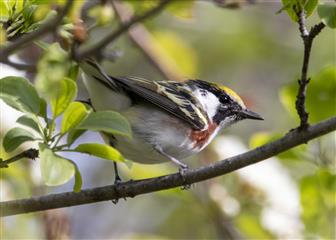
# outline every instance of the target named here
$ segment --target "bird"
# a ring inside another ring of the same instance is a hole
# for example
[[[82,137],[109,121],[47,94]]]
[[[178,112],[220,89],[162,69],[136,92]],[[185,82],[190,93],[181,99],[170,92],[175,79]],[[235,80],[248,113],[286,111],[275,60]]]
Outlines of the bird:
[[[104,135],[105,140],[125,157],[133,161],[145,164],[153,164],[171,161],[177,165],[182,176],[189,168],[182,160],[201,151],[224,129],[244,119],[264,120],[260,115],[248,109],[239,95],[230,88],[203,80],[193,79],[182,82],[172,81],[155,81],[142,78],[129,76],[125,77],[117,77],[109,75],[95,59],[88,58],[79,63],[83,73],[83,81],[88,91],[91,103],[95,110],[110,110],[117,111],[127,119],[132,129],[132,138],[116,135]],[[120,179],[115,165],[116,180]]]

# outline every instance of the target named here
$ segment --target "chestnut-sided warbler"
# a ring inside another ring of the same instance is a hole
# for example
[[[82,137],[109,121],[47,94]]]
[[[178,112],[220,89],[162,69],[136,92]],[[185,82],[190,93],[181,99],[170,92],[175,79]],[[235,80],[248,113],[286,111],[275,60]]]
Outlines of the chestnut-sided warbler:
[[[231,89],[201,80],[189,80],[184,82],[164,81],[152,81],[135,77],[116,77],[108,75],[94,59],[87,59],[80,64],[84,74],[84,83],[89,93],[93,107],[97,110],[112,110],[117,111],[127,118],[131,126],[133,134],[131,139],[117,135],[109,137],[109,143],[117,149],[127,158],[137,162],[149,164],[164,162],[170,160],[178,165],[183,172],[188,166],[179,160],[199,152],[205,148],[222,129],[243,119],[253,119],[262,120],[261,116],[247,109],[241,98]]]

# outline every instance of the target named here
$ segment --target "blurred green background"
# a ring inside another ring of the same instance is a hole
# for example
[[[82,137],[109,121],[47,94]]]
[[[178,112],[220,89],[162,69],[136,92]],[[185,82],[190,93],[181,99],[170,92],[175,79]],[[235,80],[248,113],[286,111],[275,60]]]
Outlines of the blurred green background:
[[[51,239],[51,232],[59,239],[275,239],[335,239],[336,195],[335,155],[336,151],[335,132],[266,161],[218,178],[193,185],[189,191],[177,189],[139,196],[133,199],[121,200],[117,205],[107,202],[5,218],[0,220],[2,239]],[[188,1],[180,0],[157,16],[145,22],[144,26],[151,37],[160,61],[166,61],[174,72],[186,79],[195,78],[219,83],[228,86],[241,95],[249,107],[263,116],[265,121],[244,121],[228,129],[200,154],[185,161],[192,167],[202,166],[260,145],[284,134],[299,124],[294,107],[297,82],[301,69],[303,54],[303,46],[297,26],[285,13],[275,14],[282,7],[279,1],[259,1],[253,4],[243,4],[238,10],[219,7],[211,1]],[[309,72],[312,80],[308,90],[307,103],[311,122],[315,123],[336,114],[336,72],[335,31],[327,27],[316,39],[313,46]],[[21,161],[7,169],[1,169],[1,201],[57,192],[72,191],[72,183],[56,188],[42,186],[37,162]],[[114,75],[130,75],[161,80],[165,78],[126,34],[108,47],[108,51],[116,56],[113,62],[103,62],[108,72]],[[106,161],[67,153],[68,158],[74,159],[82,172],[85,188],[113,184],[113,163]],[[90,13],[101,25],[91,31],[89,40],[93,42],[117,27],[117,19],[108,3],[105,7],[97,7]],[[121,172],[124,179],[152,177],[177,171],[175,167],[169,163],[157,165],[144,165],[134,164],[131,169],[124,167]],[[1,103],[1,135],[14,123],[10,115],[18,114]],[[137,12],[144,11],[154,3],[149,0],[126,3]],[[81,140],[102,141],[97,134],[85,134]],[[6,67],[1,65],[1,76],[17,74]],[[306,23],[310,26],[320,21],[315,12]],[[79,81],[81,98],[88,97],[85,88]]]

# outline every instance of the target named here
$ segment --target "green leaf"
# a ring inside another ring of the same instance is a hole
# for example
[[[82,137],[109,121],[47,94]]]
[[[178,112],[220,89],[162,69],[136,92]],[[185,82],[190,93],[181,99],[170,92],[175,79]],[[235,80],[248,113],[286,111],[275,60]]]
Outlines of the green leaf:
[[[55,89],[56,93],[55,95],[51,97],[50,101],[51,105],[51,110],[53,114],[54,119],[55,118],[64,112],[65,110],[73,100],[75,97],[77,93],[77,88],[76,84],[73,80],[66,78],[64,78],[59,84],[57,89]]]
[[[76,151],[83,153],[86,153],[92,155],[108,160],[116,161],[117,162],[124,161],[124,158],[119,151],[114,148],[110,146],[105,144],[89,143],[84,143],[86,144],[81,144],[76,147],[75,150]]]
[[[17,77],[11,76],[0,79],[0,98],[9,105],[14,108],[22,112],[27,112],[37,114],[39,113],[40,105],[40,98],[32,84],[30,84],[28,80],[21,77]]]
[[[72,129],[74,130],[70,130],[67,136],[67,143],[69,146],[73,144],[86,130]]]
[[[47,119],[47,105],[46,101],[42,98],[40,100],[40,105],[39,116],[44,117],[42,118]]]
[[[308,17],[312,14],[314,10],[317,6],[318,4],[318,0],[300,0],[303,2],[304,8],[306,12],[306,17]]]
[[[9,130],[4,137],[3,142],[3,146],[6,152],[10,152],[14,150],[23,143],[27,141],[33,141],[35,140],[35,136],[33,134],[26,130],[18,127],[16,127]]]
[[[291,19],[295,22],[299,21],[298,20],[297,12],[298,12],[303,8],[304,8],[306,16],[307,17],[308,17],[312,14],[318,3],[318,0],[282,0],[283,7],[282,8],[280,11],[285,10],[287,11],[287,13]]]
[[[131,136],[131,129],[129,124],[126,118],[123,117],[123,116],[116,112],[110,111],[100,111],[98,112],[91,112],[77,127],[78,129],[82,129],[94,131],[99,131],[108,133],[115,134],[123,135],[129,137]]]
[[[19,117],[16,122],[20,124],[28,127],[34,130],[42,136],[43,136],[43,132],[41,130],[37,121],[37,119],[30,115],[24,115],[20,117]]]
[[[75,182],[73,187],[73,191],[76,192],[80,192],[82,187],[82,177],[77,165],[73,162],[72,162],[75,168]]]
[[[312,78],[308,86],[306,97],[306,102],[307,110],[309,113],[309,119],[313,122],[317,122],[325,119],[332,116],[336,115],[335,99],[336,93],[336,66],[329,66],[324,68]],[[298,84],[294,81],[293,83],[281,89],[280,93],[280,97],[281,101],[284,106],[292,116],[298,119],[295,107],[295,101],[298,88]]]
[[[55,89],[58,89],[60,84],[59,82],[63,80],[67,76],[69,69],[71,65],[68,58],[68,54],[62,49],[58,43],[55,43],[48,46],[38,64],[38,72],[36,78],[35,84],[38,91],[47,99],[54,97],[57,92],[55,94]]]
[[[333,4],[323,4],[319,5],[317,11],[320,18],[324,24],[331,28],[336,28],[336,5],[335,3]]]
[[[42,178],[45,184],[49,186],[55,186],[63,184],[67,182],[74,176],[75,172],[75,168],[73,163],[69,160],[57,155],[50,149],[49,149],[47,145],[40,143],[39,146],[40,160],[41,172]]]
[[[85,105],[79,102],[72,102],[64,112],[61,127],[61,133],[63,134],[71,129],[75,128],[88,114],[90,112],[86,109]]]

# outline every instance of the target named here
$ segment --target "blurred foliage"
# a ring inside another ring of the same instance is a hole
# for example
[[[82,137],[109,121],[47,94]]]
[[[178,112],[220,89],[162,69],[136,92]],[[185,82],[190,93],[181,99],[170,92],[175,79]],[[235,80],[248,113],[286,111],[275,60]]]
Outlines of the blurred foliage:
[[[306,228],[308,238],[315,238],[319,236],[325,239],[333,239],[335,236],[335,228],[336,216],[335,214],[336,208],[335,194],[336,190],[336,177],[335,173],[332,173],[329,169],[321,168],[313,175],[309,175],[302,178],[300,182],[301,204],[303,208],[302,214],[302,218]]]
[[[172,32],[166,31],[158,31],[156,32],[152,32],[155,40],[154,45],[155,51],[166,61],[168,65],[174,68],[184,76],[192,77],[196,76],[198,64],[197,63],[197,58],[193,49],[179,36]]]
[[[335,7],[333,3],[322,5],[316,0],[282,0],[283,5],[272,3],[259,3],[252,7],[239,9],[235,11],[218,8],[215,3],[220,1],[180,1],[176,0],[158,17],[143,23],[155,41],[154,46],[161,59],[185,77],[198,78],[230,85],[237,89],[249,104],[262,112],[266,120],[262,127],[253,123],[232,128],[226,131],[241,137],[242,142],[247,142],[250,133],[255,133],[250,139],[250,147],[256,147],[280,137],[297,123],[287,119],[291,115],[296,121],[295,100],[298,85],[296,80],[302,59],[302,47],[297,26],[297,10],[305,9],[309,24],[322,21],[331,28],[335,28]],[[183,191],[178,188],[141,197],[125,202],[121,199],[117,206],[110,204],[66,209],[71,218],[74,238],[112,238],[143,239],[174,239],[181,238],[228,239],[232,230],[247,239],[284,239],[288,238],[335,239],[334,225],[335,221],[335,133],[295,148],[276,156],[280,163],[286,170],[300,192],[301,222],[305,229],[297,229],[298,236],[282,235],[265,225],[263,211],[269,206],[268,197],[254,182],[247,182],[237,173],[197,184],[188,191]],[[38,63],[38,71],[34,87],[25,79],[20,78],[16,89],[1,86],[1,99],[26,114],[17,121],[21,128],[32,130],[39,137],[55,137],[49,146],[41,146],[43,158],[40,170],[32,170],[36,163],[21,161],[6,169],[0,169],[1,195],[8,199],[15,199],[50,192],[73,189],[78,192],[83,184],[87,187],[111,184],[113,180],[111,161],[88,161],[78,156],[54,153],[50,149],[66,144],[69,149],[115,160],[124,158],[114,149],[97,143],[81,143],[97,141],[87,136],[86,130],[98,131],[103,130],[130,135],[129,125],[118,114],[112,113],[93,114],[87,105],[73,101],[77,92],[83,97],[80,82],[75,81],[78,76],[78,66],[70,61],[68,53],[74,27],[77,23],[84,1],[75,1],[74,6],[57,33],[60,39],[36,43],[44,51]],[[332,43],[336,38],[331,29],[324,29],[314,43],[309,73],[312,77],[307,92],[307,106],[311,123],[336,115],[336,65]],[[3,22],[0,31],[0,44],[33,30],[56,13],[55,8],[63,5],[65,0],[49,1],[1,1],[0,6],[1,22],[11,21],[10,29]],[[122,51],[108,68],[113,74],[143,76],[160,79],[161,75],[125,37],[112,44],[109,51]],[[6,239],[32,238],[42,239],[44,222],[38,213],[4,219],[0,221]],[[91,42],[96,41],[119,25],[110,3],[95,5],[89,12],[90,20],[87,25]],[[177,170],[168,164],[150,165],[136,164],[126,160],[122,169],[123,174],[133,179],[147,178],[171,173]],[[158,1],[123,0],[136,14],[141,14],[156,5]],[[39,171],[48,185],[60,184],[74,178],[70,184],[57,188],[45,187],[38,181]],[[6,159],[23,150],[20,146],[15,151],[7,153],[1,144],[0,158]],[[282,8],[291,18],[275,15],[276,10]],[[1,129],[1,140],[4,141],[5,129]],[[265,172],[261,172],[267,177],[272,181],[272,176]],[[282,107],[275,96],[279,93]],[[205,160],[217,160],[214,155]],[[200,166],[198,162],[194,161],[192,166]],[[51,104],[53,114],[48,114]],[[52,131],[41,131],[41,127]],[[23,8],[24,2],[30,6]]]

